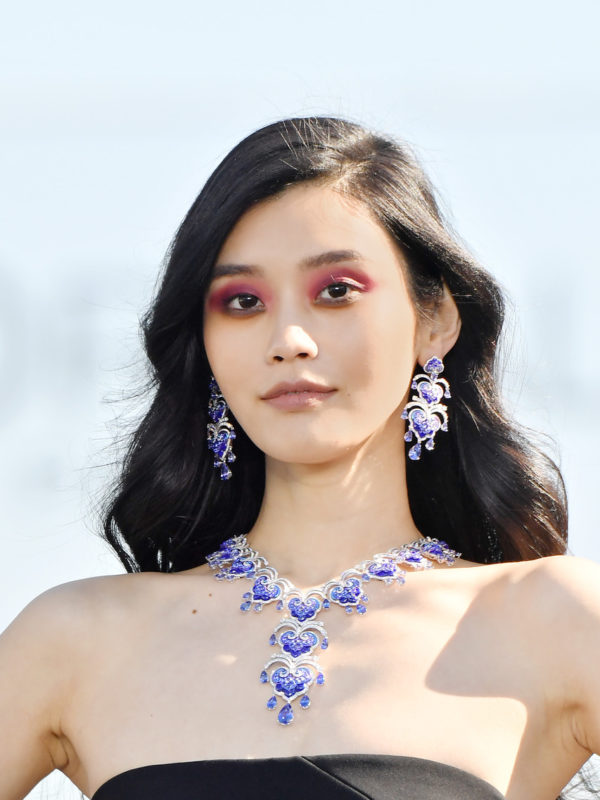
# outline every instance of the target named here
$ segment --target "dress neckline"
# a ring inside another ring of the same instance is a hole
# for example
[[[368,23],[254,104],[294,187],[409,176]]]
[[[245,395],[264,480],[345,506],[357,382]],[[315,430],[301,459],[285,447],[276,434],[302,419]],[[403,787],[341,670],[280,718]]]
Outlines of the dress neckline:
[[[421,757],[390,754],[346,753],[329,754],[280,756],[253,758],[202,759],[196,760],[148,764],[130,768],[113,776],[100,785],[91,797],[91,800],[98,800],[100,792],[122,779],[140,773],[151,772],[157,770],[209,764],[266,764],[272,762],[286,763],[298,760],[333,759],[365,758],[393,760],[401,762],[422,763],[424,767],[434,764],[451,771],[455,774],[462,774],[488,788],[500,800],[507,800],[499,789],[488,781],[462,768],[443,762]]]

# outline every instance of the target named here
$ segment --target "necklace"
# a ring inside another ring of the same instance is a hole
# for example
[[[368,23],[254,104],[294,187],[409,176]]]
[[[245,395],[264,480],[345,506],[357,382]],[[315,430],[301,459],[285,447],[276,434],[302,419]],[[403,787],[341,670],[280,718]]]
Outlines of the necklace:
[[[315,617],[323,610],[327,610],[334,604],[344,609],[347,614],[355,612],[361,615],[366,614],[368,598],[363,589],[364,584],[376,579],[387,585],[395,583],[404,584],[406,572],[400,565],[404,564],[415,570],[432,568],[435,562],[451,565],[460,555],[441,540],[426,537],[376,555],[343,572],[338,579],[331,580],[317,588],[302,592],[286,579],[249,545],[244,535],[237,535],[223,542],[218,550],[206,557],[216,579],[230,581],[244,578],[253,580],[252,588],[243,594],[240,610],[247,613],[252,607],[258,613],[268,604],[274,603],[277,611],[287,611],[270,636],[269,644],[279,649],[266,663],[259,676],[261,683],[270,684],[272,694],[266,703],[267,709],[276,710],[279,696],[283,703],[276,716],[277,721],[286,727],[295,719],[292,705],[296,700],[302,709],[308,709],[311,704],[310,690],[313,685],[321,686],[326,682],[315,651],[327,649],[329,643],[325,625]]]

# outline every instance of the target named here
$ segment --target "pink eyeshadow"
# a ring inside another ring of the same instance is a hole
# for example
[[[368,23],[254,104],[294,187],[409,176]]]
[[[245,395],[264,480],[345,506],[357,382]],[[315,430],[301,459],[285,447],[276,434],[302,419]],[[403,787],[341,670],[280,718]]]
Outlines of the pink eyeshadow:
[[[370,277],[363,272],[349,267],[339,267],[323,272],[312,280],[310,286],[311,295],[315,295],[329,284],[348,279],[355,282],[366,291],[372,290],[376,284]]]
[[[220,288],[209,293],[207,304],[208,309],[213,312],[222,311],[229,300],[233,297],[239,294],[250,294],[258,296],[265,304],[269,303],[271,299],[271,295],[263,289],[259,289],[256,285],[252,285],[244,283],[231,282]]]

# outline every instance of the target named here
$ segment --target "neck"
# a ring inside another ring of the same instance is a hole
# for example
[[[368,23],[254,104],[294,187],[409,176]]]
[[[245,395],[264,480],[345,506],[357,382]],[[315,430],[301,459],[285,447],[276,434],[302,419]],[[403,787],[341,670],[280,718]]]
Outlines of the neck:
[[[286,577],[299,587],[315,586],[335,577],[345,570],[377,553],[421,538],[410,513],[405,473],[404,444],[401,431],[386,428],[355,450],[334,461],[321,464],[292,464],[275,461],[267,457],[265,494],[257,521],[248,535],[248,542],[277,569],[280,575]]]

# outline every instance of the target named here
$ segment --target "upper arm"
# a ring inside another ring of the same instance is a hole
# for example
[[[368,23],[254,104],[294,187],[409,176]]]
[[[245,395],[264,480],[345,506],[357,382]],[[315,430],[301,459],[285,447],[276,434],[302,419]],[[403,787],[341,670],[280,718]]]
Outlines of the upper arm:
[[[44,777],[56,768],[64,768],[69,760],[60,735],[60,712],[75,670],[74,632],[70,624],[73,620],[73,589],[67,584],[42,594],[28,605],[0,637],[0,800],[20,800]]]
[[[551,615],[549,622],[556,637],[556,654],[559,659],[563,675],[562,685],[565,689],[565,704],[573,709],[572,724],[573,737],[582,748],[591,753],[600,754],[600,565],[586,559],[569,557],[548,558],[551,597],[550,601]]]

